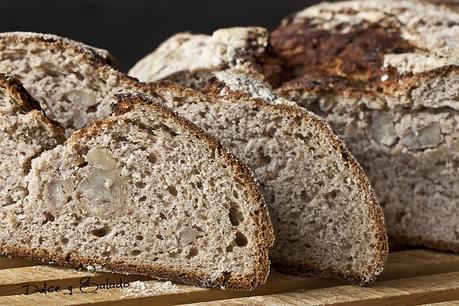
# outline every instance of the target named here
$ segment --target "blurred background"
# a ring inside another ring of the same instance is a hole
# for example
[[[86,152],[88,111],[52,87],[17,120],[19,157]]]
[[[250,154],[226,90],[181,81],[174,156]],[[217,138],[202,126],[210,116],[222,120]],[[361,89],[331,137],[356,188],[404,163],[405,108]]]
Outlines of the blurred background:
[[[27,31],[51,33],[81,41],[87,44],[109,50],[118,61],[121,70],[126,71],[138,60],[154,49],[164,40],[176,32],[187,31],[210,34],[213,30],[223,27],[259,25],[273,30],[283,17],[302,9],[307,6],[321,2],[317,0],[268,0],[264,1],[246,0],[151,0],[0,0],[0,31]]]

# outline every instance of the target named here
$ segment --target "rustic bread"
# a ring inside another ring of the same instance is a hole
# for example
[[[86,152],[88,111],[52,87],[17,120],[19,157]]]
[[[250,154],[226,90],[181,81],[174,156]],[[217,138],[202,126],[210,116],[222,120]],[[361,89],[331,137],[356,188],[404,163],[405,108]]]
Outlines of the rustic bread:
[[[275,105],[260,98],[253,99],[242,89],[235,92],[219,81],[207,85],[204,93],[185,88],[175,83],[151,83],[151,88],[166,101],[169,106],[216,137],[253,170],[261,185],[270,210],[276,236],[275,246],[270,252],[270,258],[278,269],[289,272],[334,277],[338,276],[356,283],[369,283],[382,271],[387,255],[387,241],[382,212],[376,200],[372,189],[363,171],[342,142],[320,118],[293,104]],[[221,78],[231,78],[235,87],[241,79],[246,83],[250,80],[242,76],[226,75]],[[266,94],[266,88],[260,87],[253,81],[251,88],[262,96]]]
[[[265,55],[258,53],[259,57],[270,63],[280,63],[277,68],[270,67],[269,71],[281,71],[278,76],[271,74],[260,77],[265,69],[258,67],[255,72],[247,69],[243,71],[269,83],[278,94],[322,116],[347,142],[351,150],[367,172],[385,212],[388,234],[400,242],[459,252],[459,229],[457,225],[459,201],[459,161],[458,148],[459,102],[457,98],[459,72],[458,68],[459,22],[458,6],[451,1],[366,0],[319,4],[289,17],[270,35],[269,44],[262,43],[259,47],[265,50]],[[201,66],[198,72],[184,68],[168,77],[199,89],[209,79],[209,71],[217,70],[212,66]],[[241,47],[249,53],[258,47]],[[221,65],[226,69],[239,69],[230,65]],[[245,66],[255,67],[247,62]],[[162,74],[161,79],[169,78]]]
[[[269,271],[268,249],[273,243],[273,233],[265,202],[249,170],[215,140],[194,125],[163,106],[153,98],[138,94],[117,95],[117,105],[114,115],[76,132],[62,145],[43,153],[33,160],[27,198],[11,208],[1,210],[1,252],[7,255],[22,256],[74,267],[91,265],[101,269],[124,273],[136,273],[198,285],[236,289],[252,289],[265,282]]]
[[[258,27],[234,27],[215,31],[211,36],[186,33],[179,33],[173,36],[160,45],[156,50],[142,59],[129,71],[129,75],[133,76],[144,82],[151,82],[165,79],[177,81],[173,78],[184,79],[183,74],[205,71],[225,70],[227,69],[243,71],[261,79],[269,79],[274,83],[282,75],[282,71],[279,67],[280,63],[276,58],[269,56],[268,43],[269,34],[266,29]]]
[[[291,81],[285,83],[278,89],[278,93],[295,101],[326,119],[347,142],[357,158],[366,169],[385,212],[389,234],[401,242],[459,252],[459,229],[457,221],[459,217],[459,178],[457,174],[459,170],[459,102],[457,98],[459,72],[457,47],[459,43],[459,14],[446,6],[440,6],[420,1],[351,1],[332,4],[323,4],[307,9],[284,21],[280,27],[272,33],[271,42],[278,55],[284,59],[287,65],[298,73]],[[321,35],[314,48],[306,42]]]
[[[128,89],[141,91],[140,84],[112,67],[114,61],[107,51],[93,48],[58,36],[43,34],[16,32],[10,33],[0,33],[0,71],[12,75],[21,81],[26,89],[38,100],[48,116],[65,127],[67,135],[76,129],[83,127],[93,120],[106,117],[110,114],[110,97],[121,90]]]
[[[0,207],[13,205],[27,195],[27,175],[30,169],[31,160],[44,151],[50,149],[63,142],[65,139],[62,129],[44,115],[36,102],[30,96],[18,81],[11,77],[0,74],[0,149],[1,153],[0,170]]]

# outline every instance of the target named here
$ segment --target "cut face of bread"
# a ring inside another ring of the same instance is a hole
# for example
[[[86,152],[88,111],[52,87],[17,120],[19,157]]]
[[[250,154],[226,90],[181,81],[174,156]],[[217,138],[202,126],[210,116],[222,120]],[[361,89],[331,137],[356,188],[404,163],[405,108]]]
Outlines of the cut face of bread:
[[[459,102],[457,98],[459,68],[459,6],[452,1],[367,0],[324,3],[305,9],[283,20],[280,26],[270,34],[268,46],[262,45],[266,63],[278,63],[278,68],[268,67],[276,73],[260,77],[268,69],[258,66],[255,72],[248,70],[243,71],[269,83],[279,95],[293,101],[325,118],[344,140],[367,172],[385,212],[388,234],[400,242],[459,252],[458,206],[459,202],[458,184],[459,161],[458,150]],[[194,88],[202,88],[217,69],[209,65],[200,67],[200,71],[188,70],[160,76]],[[246,45],[245,50],[257,49]],[[223,70],[234,69],[230,64]],[[270,80],[282,80],[278,84]],[[254,63],[245,65],[254,68]],[[189,53],[196,52],[188,48]]]
[[[459,127],[458,76],[459,14],[450,7],[430,4],[425,1],[350,1],[315,6],[298,13],[272,33],[271,40],[274,50],[291,66],[298,65],[299,76],[276,90],[279,94],[295,101],[325,118],[344,139],[368,173],[385,213],[388,233],[402,243],[426,246],[446,250],[459,251],[458,221],[459,215],[459,175]],[[322,33],[322,38],[312,52],[306,42],[316,33]],[[332,54],[341,65],[327,65]],[[320,73],[305,70],[300,67],[315,67]],[[360,37],[347,43],[342,37]],[[373,54],[373,57],[355,56],[359,54]],[[345,20],[352,20],[352,24],[347,22],[338,23]],[[329,81],[338,78],[339,82]]]
[[[371,187],[364,173],[342,142],[323,121],[316,116],[294,105],[271,105],[261,100],[252,100],[244,93],[233,93],[227,88],[207,88],[207,95],[169,83],[151,85],[156,93],[166,100],[169,106],[213,135],[217,137],[252,169],[260,183],[269,207],[276,235],[275,247],[270,251],[270,256],[276,267],[284,271],[325,276],[339,276],[354,282],[365,283],[372,281],[382,270],[387,254],[387,241],[382,214]]]
[[[67,135],[76,129],[83,127],[93,120],[108,116],[111,110],[109,97],[123,89],[141,90],[140,85],[134,80],[127,77],[110,66],[113,61],[108,52],[90,47],[70,40],[52,35],[15,32],[0,34],[0,71],[12,75],[21,81],[26,89],[38,100],[48,116],[65,127]]]
[[[236,289],[252,289],[265,281],[269,271],[268,248],[273,243],[273,233],[265,203],[249,170],[212,138],[192,124],[146,96],[126,94],[118,97],[118,105],[114,115],[76,132],[63,144],[33,160],[27,199],[10,210],[2,210],[1,239],[3,253],[54,262],[62,265],[75,266],[96,265],[115,272],[144,274],[198,285]]]
[[[44,151],[52,148],[61,143],[65,140],[62,129],[46,118],[38,107],[36,103],[25,90],[18,81],[10,77],[0,74],[0,146],[1,150],[0,167],[0,207],[12,205],[24,198],[27,194],[27,175],[30,169],[31,160]]]

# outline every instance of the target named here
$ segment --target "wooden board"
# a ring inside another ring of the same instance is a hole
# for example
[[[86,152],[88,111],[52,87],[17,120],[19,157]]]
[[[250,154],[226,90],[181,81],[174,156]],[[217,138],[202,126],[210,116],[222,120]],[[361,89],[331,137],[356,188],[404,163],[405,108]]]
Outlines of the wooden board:
[[[40,306],[53,305],[170,305],[182,304],[193,305],[366,305],[459,305],[459,255],[423,250],[407,250],[391,253],[385,271],[374,285],[367,287],[352,286],[336,280],[307,277],[301,277],[273,272],[265,285],[252,292],[241,292],[200,288],[152,280],[146,277],[108,273],[94,273],[50,266],[18,259],[0,258],[0,305]],[[114,287],[117,282],[119,288],[105,288],[108,284]]]

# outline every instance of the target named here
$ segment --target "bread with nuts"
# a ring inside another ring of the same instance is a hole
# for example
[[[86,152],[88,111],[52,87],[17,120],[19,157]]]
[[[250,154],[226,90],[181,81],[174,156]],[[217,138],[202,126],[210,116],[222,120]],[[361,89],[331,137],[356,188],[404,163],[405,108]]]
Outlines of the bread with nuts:
[[[13,76],[22,82],[24,86],[39,103],[50,118],[57,121],[65,128],[67,136],[73,131],[83,127],[94,120],[104,118],[111,113],[110,100],[112,95],[124,90],[131,90],[142,91],[141,86],[136,80],[128,77],[114,68],[114,60],[107,51],[90,47],[81,43],[53,35],[45,34],[18,32],[0,33],[0,71]]]
[[[117,106],[114,114],[74,133],[64,144],[43,153],[32,161],[27,197],[13,206],[1,209],[0,237],[2,254],[52,262],[71,267],[92,265],[109,271],[140,274],[203,286],[250,290],[264,283],[269,271],[268,248],[273,244],[273,233],[265,202],[249,170],[213,138],[191,123],[160,104],[157,99],[138,94],[123,94],[116,97]]]
[[[318,275],[328,277],[341,277],[353,283],[370,283],[382,272],[387,255],[387,240],[382,213],[366,175],[341,140],[322,119],[293,104],[274,104],[279,98],[260,83],[238,74],[222,73],[219,77],[232,84],[232,88],[217,80],[210,82],[202,93],[173,83],[151,83],[152,90],[166,101],[168,106],[216,137],[254,171],[269,207],[276,236],[275,246],[270,252],[270,257],[277,269],[298,274]],[[259,98],[254,99],[244,91],[248,89]]]
[[[246,45],[239,54],[252,54],[257,49],[256,56],[245,56],[250,62],[240,69],[238,56],[226,60],[224,65],[217,66],[208,64],[192,70],[187,62],[173,64],[180,68],[167,75],[145,70],[139,77],[146,79],[171,79],[199,89],[211,75],[209,71],[232,69],[241,70],[269,83],[279,95],[291,100],[323,117],[344,139],[369,176],[384,211],[389,235],[400,242],[459,252],[459,238],[457,225],[459,198],[458,188],[459,182],[458,128],[459,124],[458,75],[459,15],[457,5],[450,1],[371,0],[322,3],[287,17],[271,34],[263,34],[264,40],[252,38],[252,42],[261,42],[258,46]],[[178,41],[176,49],[169,48],[169,53],[181,52],[205,54],[203,50],[211,45],[212,35],[201,39],[199,50]],[[174,58],[165,54],[170,41],[163,44],[150,56],[149,61],[157,61],[153,55],[162,49],[162,59]],[[278,63],[277,67],[258,65],[261,61],[251,61],[252,58],[261,58],[268,63]],[[130,71],[135,77],[140,67]],[[190,35],[186,41],[195,40]],[[233,40],[225,39],[228,44]]]
[[[16,79],[0,73],[0,150],[1,154],[0,167],[0,207],[12,206],[27,195],[28,174],[31,166],[31,160],[46,150],[51,149],[64,141],[65,139],[62,128],[47,118],[43,113],[37,103],[28,93]]]

